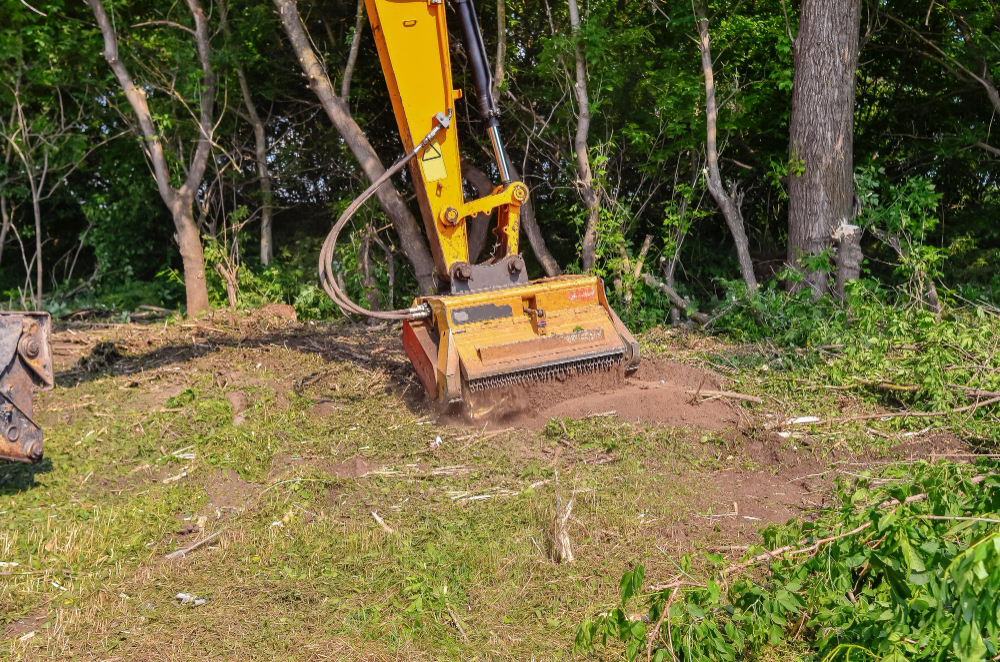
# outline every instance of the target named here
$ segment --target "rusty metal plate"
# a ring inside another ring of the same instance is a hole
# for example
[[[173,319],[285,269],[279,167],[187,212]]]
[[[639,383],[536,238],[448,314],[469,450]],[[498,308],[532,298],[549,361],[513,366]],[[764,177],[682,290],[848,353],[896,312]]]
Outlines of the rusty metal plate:
[[[51,332],[51,319],[48,313],[36,312],[0,312],[0,384],[0,459],[35,463],[40,462],[43,456],[42,430],[33,417],[33,395],[35,391],[52,389],[54,383],[50,342]]]

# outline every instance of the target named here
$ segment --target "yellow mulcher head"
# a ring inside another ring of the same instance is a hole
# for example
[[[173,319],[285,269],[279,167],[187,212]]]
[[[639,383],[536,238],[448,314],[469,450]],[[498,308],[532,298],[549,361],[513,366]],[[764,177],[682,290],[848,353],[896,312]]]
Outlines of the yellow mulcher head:
[[[442,295],[417,298],[411,310],[369,313],[384,319],[404,319],[404,347],[429,395],[444,403],[467,402],[477,392],[589,371],[634,368],[640,358],[637,343],[608,304],[602,281],[595,276],[566,276],[529,282],[525,263],[519,252],[520,208],[529,202],[529,188],[514,178],[499,130],[500,110],[491,92],[494,87],[473,0],[453,0],[446,5],[438,0],[365,0],[371,25],[428,238]],[[452,27],[460,33],[474,90],[466,105],[477,108],[492,149],[500,184],[490,193],[469,201],[464,195],[455,102],[465,95],[453,85],[446,7],[455,13]],[[468,220],[480,214],[496,214],[495,243],[486,262],[476,264],[468,244]],[[357,200],[334,226],[333,240],[358,204]],[[331,278],[327,281],[336,300],[346,304]],[[360,201],[379,185],[373,182]],[[324,255],[332,261],[333,243]],[[401,166],[400,160],[387,174]]]
[[[404,322],[404,347],[429,395],[444,403],[459,403],[474,392],[598,370],[633,369],[639,364],[638,344],[608,304],[602,281],[595,276],[562,276],[498,290],[417,299],[415,305],[425,303],[432,308],[430,319]]]

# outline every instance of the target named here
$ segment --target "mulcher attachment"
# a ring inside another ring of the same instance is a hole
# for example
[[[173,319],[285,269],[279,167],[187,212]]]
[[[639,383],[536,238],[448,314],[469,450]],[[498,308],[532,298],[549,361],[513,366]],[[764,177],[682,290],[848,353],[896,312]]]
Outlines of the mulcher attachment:
[[[54,382],[50,343],[51,321],[49,314],[40,312],[0,312],[0,362],[4,366],[0,372],[0,460],[37,463],[43,458],[43,442],[41,429],[33,418],[33,395],[35,391],[52,389]]]
[[[404,347],[429,395],[443,403],[460,403],[471,393],[591,372],[612,370],[621,367],[628,373],[639,365],[639,345],[608,304],[602,281],[594,276],[563,276],[506,288],[458,295],[437,296],[418,299],[414,305],[427,304],[433,313],[429,319],[404,322]]]

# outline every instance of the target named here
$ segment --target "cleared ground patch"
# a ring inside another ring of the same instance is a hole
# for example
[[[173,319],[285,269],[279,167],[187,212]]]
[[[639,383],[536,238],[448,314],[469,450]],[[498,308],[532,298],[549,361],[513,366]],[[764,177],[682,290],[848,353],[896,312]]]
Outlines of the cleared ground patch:
[[[560,659],[572,657],[573,630],[585,615],[617,599],[620,574],[639,561],[649,577],[674,575],[682,554],[704,549],[728,552],[755,539],[759,525],[803,515],[823,503],[824,485],[851,466],[908,454],[898,435],[861,449],[857,442],[826,443],[823,430],[785,432],[780,423],[793,413],[779,395],[760,404],[717,394],[728,387],[749,394],[753,387],[696,358],[707,353],[682,337],[644,341],[650,355],[668,348],[672,362],[660,358],[641,369],[625,393],[594,393],[555,404],[528,427],[458,424],[426,405],[392,329],[301,325],[263,314],[152,326],[127,325],[62,328],[55,339],[59,387],[38,397],[47,457],[41,466],[0,465],[0,624],[4,659],[463,659]],[[556,503],[575,500],[569,529],[577,562],[558,566],[547,558]],[[209,543],[178,560],[164,557],[219,532]],[[921,455],[958,443],[922,438]],[[180,592],[207,602],[182,604]]]

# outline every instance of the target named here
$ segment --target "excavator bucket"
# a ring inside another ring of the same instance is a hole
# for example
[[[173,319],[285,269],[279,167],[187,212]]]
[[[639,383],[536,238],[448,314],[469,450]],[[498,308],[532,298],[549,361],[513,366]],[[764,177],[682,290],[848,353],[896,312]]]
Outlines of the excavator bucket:
[[[42,430],[33,418],[33,395],[35,391],[53,389],[54,381],[50,342],[52,320],[47,312],[0,312],[0,363],[4,367],[0,371],[0,460],[35,463],[40,462],[43,456]]]
[[[423,297],[416,300],[415,305],[427,304],[433,313],[428,319],[404,322],[403,340],[404,348],[428,394],[442,403],[468,403],[479,392],[594,371],[635,370],[639,360],[638,344],[609,305],[601,279],[593,276],[560,276],[502,289],[455,295]]]

